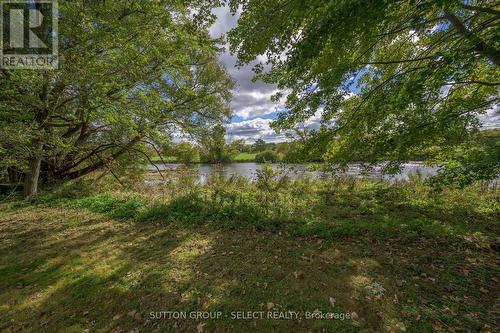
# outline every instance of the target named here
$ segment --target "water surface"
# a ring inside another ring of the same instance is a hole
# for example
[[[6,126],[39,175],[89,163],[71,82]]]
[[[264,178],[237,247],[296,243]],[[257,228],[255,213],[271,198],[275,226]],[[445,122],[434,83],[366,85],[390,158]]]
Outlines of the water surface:
[[[207,182],[208,178],[216,172],[225,177],[230,177],[234,175],[244,177],[251,180],[255,180],[257,172],[262,169],[263,164],[249,162],[247,163],[233,163],[221,165],[205,164],[195,164],[187,166],[182,164],[164,163],[155,163],[156,167],[162,171],[178,171],[182,170],[187,171],[197,177],[199,182],[203,184]],[[401,172],[397,174],[393,175],[382,174],[380,166],[367,172],[362,168],[360,164],[350,164],[348,168],[343,174],[357,178],[371,178],[382,179],[392,181],[406,181],[413,175],[419,174],[424,177],[435,174],[438,168],[434,167],[429,167],[419,162],[411,162],[403,165]],[[272,164],[272,166],[281,170],[283,174],[293,179],[299,179],[305,177],[317,178],[326,177],[331,177],[331,174],[320,171],[312,171],[312,164]],[[157,169],[152,165],[148,165],[148,170],[154,171]]]

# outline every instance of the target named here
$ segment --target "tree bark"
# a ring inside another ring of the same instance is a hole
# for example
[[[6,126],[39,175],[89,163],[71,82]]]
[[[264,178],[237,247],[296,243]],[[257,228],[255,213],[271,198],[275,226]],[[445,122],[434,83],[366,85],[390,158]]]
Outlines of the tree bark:
[[[29,161],[29,168],[25,175],[24,182],[24,198],[29,201],[32,202],[36,200],[38,196],[38,185],[42,158],[41,157],[41,150],[43,146],[41,142],[36,142],[34,146],[36,147],[33,157]]]

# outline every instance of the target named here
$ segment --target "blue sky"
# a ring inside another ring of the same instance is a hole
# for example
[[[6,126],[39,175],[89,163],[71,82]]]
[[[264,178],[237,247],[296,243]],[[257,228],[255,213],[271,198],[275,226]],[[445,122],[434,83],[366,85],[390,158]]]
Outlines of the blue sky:
[[[276,116],[277,112],[284,107],[281,103],[277,103],[271,102],[270,98],[276,91],[276,86],[263,83],[264,82],[252,82],[253,75],[252,68],[255,63],[239,68],[235,67],[236,63],[236,57],[231,55],[226,46],[226,51],[219,56],[220,61],[227,69],[229,73],[236,82],[236,86],[233,92],[233,99],[231,105],[234,115],[230,123],[226,127],[228,141],[243,139],[249,144],[260,138],[270,142],[277,142],[286,140],[285,134],[276,134],[269,126],[272,121]],[[214,37],[220,37],[237,25],[237,17],[233,16],[227,7],[213,9],[213,13],[217,16],[217,20],[211,28],[209,33]],[[486,116],[481,117],[484,128],[496,128],[500,127],[500,110],[497,106],[496,110],[490,110]],[[318,112],[315,116],[305,123],[305,126],[312,128],[319,128],[320,116]]]

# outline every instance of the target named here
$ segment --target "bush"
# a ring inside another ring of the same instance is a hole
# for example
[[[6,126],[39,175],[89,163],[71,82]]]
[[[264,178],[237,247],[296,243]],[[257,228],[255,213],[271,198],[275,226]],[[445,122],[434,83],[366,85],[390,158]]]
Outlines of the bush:
[[[176,158],[178,162],[185,164],[187,164],[195,162],[199,160],[199,149],[195,146],[191,144],[188,142],[182,142],[178,144],[177,144],[174,149]]]
[[[456,186],[463,188],[476,182],[489,182],[494,180],[500,176],[500,140],[495,141],[497,142],[482,145],[474,142],[467,143],[443,154],[445,161],[436,176],[431,177],[430,181],[435,187],[440,188],[452,186]]]
[[[255,157],[255,161],[258,163],[267,163],[265,162],[273,163],[278,162],[278,155],[276,152],[269,150],[267,150],[257,154]]]

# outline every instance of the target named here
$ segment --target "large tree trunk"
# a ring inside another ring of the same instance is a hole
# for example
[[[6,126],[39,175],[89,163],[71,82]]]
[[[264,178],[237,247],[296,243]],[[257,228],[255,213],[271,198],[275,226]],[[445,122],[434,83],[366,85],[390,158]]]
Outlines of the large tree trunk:
[[[25,174],[24,187],[24,195],[25,199],[32,202],[36,200],[38,195],[38,184],[40,172],[41,161],[41,157],[35,157],[29,161],[29,171]]]
[[[38,186],[42,159],[41,156],[42,142],[35,142],[34,147],[35,147],[35,151],[29,161],[29,168],[25,175],[24,182],[24,198],[27,200],[32,202],[36,200],[38,195]]]

